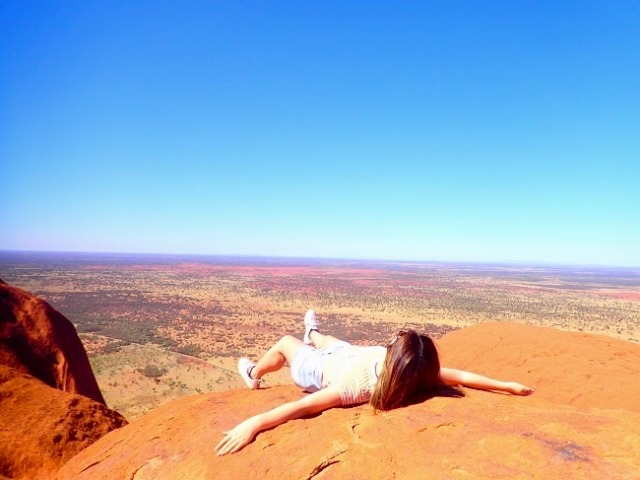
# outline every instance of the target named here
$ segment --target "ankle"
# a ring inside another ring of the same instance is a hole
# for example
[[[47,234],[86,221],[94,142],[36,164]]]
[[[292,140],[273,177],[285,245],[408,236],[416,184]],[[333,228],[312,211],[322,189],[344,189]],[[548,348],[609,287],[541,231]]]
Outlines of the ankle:
[[[310,340],[315,343],[313,338],[314,336],[317,337],[317,335],[320,335],[318,329],[314,328],[309,331],[309,335],[308,335]]]

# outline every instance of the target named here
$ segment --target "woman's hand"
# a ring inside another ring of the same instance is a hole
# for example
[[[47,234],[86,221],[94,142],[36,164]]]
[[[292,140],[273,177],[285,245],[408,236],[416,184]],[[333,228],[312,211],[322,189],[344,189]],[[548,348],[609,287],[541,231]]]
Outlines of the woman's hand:
[[[257,433],[282,424],[290,420],[316,413],[341,405],[341,400],[339,392],[335,386],[331,386],[313,393],[298,400],[286,403],[250,418],[239,424],[231,430],[225,433],[224,437],[214,449],[218,456],[236,452],[252,441]]]
[[[253,416],[239,424],[231,430],[224,432],[225,436],[218,444],[215,448],[217,456],[222,456],[228,453],[235,453],[253,440],[258,431]]]
[[[521,384],[516,382],[506,382],[506,391],[507,391],[515,395],[522,395],[524,396],[532,394],[535,390],[532,388]]]

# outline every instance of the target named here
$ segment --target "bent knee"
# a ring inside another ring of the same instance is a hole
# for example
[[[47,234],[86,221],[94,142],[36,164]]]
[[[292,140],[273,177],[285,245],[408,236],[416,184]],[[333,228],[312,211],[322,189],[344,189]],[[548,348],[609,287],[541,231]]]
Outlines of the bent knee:
[[[288,345],[299,342],[299,339],[291,335],[286,335],[282,337],[281,337],[278,343],[282,345]]]
[[[279,340],[277,344],[279,350],[284,356],[287,362],[290,364],[296,351],[305,344],[299,339],[295,337],[290,335],[286,335]]]

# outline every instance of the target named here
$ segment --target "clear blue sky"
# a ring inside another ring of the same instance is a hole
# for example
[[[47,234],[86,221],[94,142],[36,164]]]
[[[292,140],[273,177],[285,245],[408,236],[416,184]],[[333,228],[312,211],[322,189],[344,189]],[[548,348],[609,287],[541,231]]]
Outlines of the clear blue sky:
[[[380,2],[308,1],[82,1],[1,1],[0,5],[0,249],[166,253],[198,253],[455,261],[540,262],[640,266],[640,3],[636,1],[432,1]]]

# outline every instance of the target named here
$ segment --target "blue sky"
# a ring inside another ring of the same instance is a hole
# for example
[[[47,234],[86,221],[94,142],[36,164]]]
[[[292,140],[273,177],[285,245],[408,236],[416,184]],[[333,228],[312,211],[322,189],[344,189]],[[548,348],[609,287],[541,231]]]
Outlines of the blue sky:
[[[453,261],[562,263],[640,266],[640,4],[634,1],[342,2],[269,1],[37,2],[0,2],[0,249],[26,250],[228,254]]]

